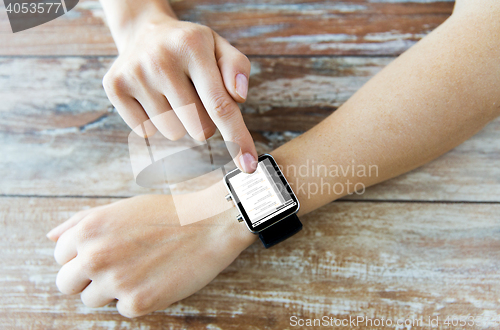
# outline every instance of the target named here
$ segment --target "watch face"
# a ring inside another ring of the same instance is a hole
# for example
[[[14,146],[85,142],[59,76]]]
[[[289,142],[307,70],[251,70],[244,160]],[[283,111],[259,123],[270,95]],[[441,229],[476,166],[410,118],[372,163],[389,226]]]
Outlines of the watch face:
[[[299,203],[291,188],[271,155],[266,154],[260,156],[257,168],[255,172],[251,174],[247,174],[242,172],[238,169],[228,173],[225,178],[225,182],[243,218],[251,231],[258,232],[292,214],[296,213],[299,208]]]

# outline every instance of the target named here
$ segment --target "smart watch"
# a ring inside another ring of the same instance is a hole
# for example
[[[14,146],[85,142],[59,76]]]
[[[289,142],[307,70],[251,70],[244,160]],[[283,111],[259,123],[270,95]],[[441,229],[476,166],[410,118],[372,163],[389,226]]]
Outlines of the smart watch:
[[[268,154],[264,154],[258,157],[258,166],[254,173],[250,174],[245,173],[238,169],[228,172],[224,177],[224,181],[229,193],[225,198],[229,201],[233,200],[240,213],[237,218],[240,222],[244,221],[251,232],[258,235],[266,249],[290,237],[302,229],[302,224],[296,214],[300,207],[298,200],[286,179],[272,156]]]

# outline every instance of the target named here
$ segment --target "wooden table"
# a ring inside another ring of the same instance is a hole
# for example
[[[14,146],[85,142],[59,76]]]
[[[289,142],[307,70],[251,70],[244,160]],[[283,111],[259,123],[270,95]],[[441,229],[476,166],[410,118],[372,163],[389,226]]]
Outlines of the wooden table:
[[[0,7],[0,160],[1,186],[0,211],[3,227],[0,241],[1,279],[0,328],[14,329],[294,329],[289,317],[310,318],[332,317],[342,320],[353,318],[424,320],[410,329],[429,329],[428,318],[439,319],[438,329],[459,328],[444,321],[468,317],[500,318],[500,119],[493,122],[477,135],[442,157],[410,173],[368,189],[364,195],[339,200],[304,217],[305,227],[301,234],[268,251],[255,243],[203,290],[165,310],[132,320],[119,316],[114,304],[98,309],[85,308],[78,296],[63,296],[54,285],[58,267],[53,258],[54,244],[45,238],[45,233],[77,211],[138,194],[159,192],[135,185],[129,163],[127,141],[129,130],[111,106],[101,86],[101,79],[117,53],[97,1],[82,1],[69,14],[39,27],[12,35],[4,7]],[[248,55],[253,63],[249,99],[241,108],[260,152],[268,151],[299,135],[330,114],[371,77],[393,59],[446,19],[452,11],[453,2],[347,0],[342,2],[304,3],[283,0],[227,2],[214,0],[172,1],[179,18],[207,24]],[[483,322],[467,329],[499,329],[499,323]],[[361,324],[337,328],[395,329],[388,326],[365,326]]]

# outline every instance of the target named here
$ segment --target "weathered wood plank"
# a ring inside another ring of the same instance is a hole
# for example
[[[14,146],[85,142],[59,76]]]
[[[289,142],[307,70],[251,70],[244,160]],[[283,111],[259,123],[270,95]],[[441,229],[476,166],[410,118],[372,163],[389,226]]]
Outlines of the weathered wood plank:
[[[276,55],[289,54],[316,55],[321,54],[350,55],[396,55],[404,51],[444,21],[452,13],[453,1],[384,1],[350,0],[341,2],[289,1],[253,1],[223,2],[215,0],[185,0],[172,2],[172,6],[181,19],[196,22],[210,26],[246,54],[252,55],[272,54]],[[0,3],[0,55],[102,55],[117,54],[110,32],[103,21],[104,15],[98,0],[81,0],[75,9],[60,18],[33,29],[14,34],[12,33],[4,6]]]
[[[85,308],[78,296],[61,296],[55,285],[55,277],[59,267],[53,259],[53,243],[43,237],[47,231],[80,209],[112,202],[112,199],[0,198],[0,211],[2,229],[0,243],[0,292],[0,324],[7,329],[121,329],[125,328],[200,329],[280,329],[291,328],[289,318],[293,315],[304,318],[319,318],[325,315],[342,319],[359,315],[372,318],[411,318],[427,320],[428,316],[439,316],[440,324],[436,329],[456,329],[444,326],[445,317],[500,317],[500,304],[498,300],[500,261],[500,237],[494,234],[500,230],[500,205],[468,204],[339,202],[330,204],[303,218],[304,230],[293,238],[267,251],[257,243],[242,253],[236,261],[200,292],[166,310],[133,320],[126,319],[117,314],[114,304],[100,309]],[[475,326],[469,329],[497,329],[498,322],[483,327]],[[411,329],[430,329],[426,326],[416,326]],[[365,329],[370,327],[355,326],[350,329]],[[378,329],[394,329],[394,327],[371,327]]]
[[[0,98],[2,102],[0,128],[0,171],[3,175],[0,194],[129,196],[158,190],[148,190],[135,185],[129,161],[127,137],[130,132],[117,113],[112,111],[101,85],[101,78],[113,59],[107,58],[36,58],[10,59],[2,58],[0,62]],[[270,151],[311,127],[333,111],[373,75],[389,62],[391,58],[252,58],[253,70],[248,102],[243,106],[245,120],[255,138],[259,153]],[[358,198],[373,199],[499,201],[500,177],[500,120],[496,120],[476,136],[437,160],[408,174],[374,187]]]
[[[272,132],[295,131],[305,131],[321,121],[343,103],[370,78],[390,62],[394,58],[359,58],[353,57],[331,58],[321,57],[317,58],[251,58],[252,68],[248,100],[242,107],[247,124],[251,130]],[[100,118],[105,119],[109,114],[110,103],[107,98],[102,87],[102,78],[113,62],[113,58],[99,57],[94,58],[72,57],[58,58],[0,58],[0,96],[2,100],[0,130],[16,133],[39,132],[56,129],[85,128]]]

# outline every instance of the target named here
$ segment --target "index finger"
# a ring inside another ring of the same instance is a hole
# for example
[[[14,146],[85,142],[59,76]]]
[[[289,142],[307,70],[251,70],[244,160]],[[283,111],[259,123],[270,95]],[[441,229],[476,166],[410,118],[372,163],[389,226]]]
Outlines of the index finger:
[[[239,168],[246,173],[253,173],[257,165],[257,154],[252,136],[245,124],[240,110],[237,104],[227,91],[223,83],[222,77],[214,57],[203,61],[201,61],[189,68],[189,74],[197,92],[211,119],[219,129],[225,141],[229,141],[237,144],[240,148],[240,152],[236,155],[231,155]]]

